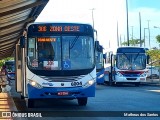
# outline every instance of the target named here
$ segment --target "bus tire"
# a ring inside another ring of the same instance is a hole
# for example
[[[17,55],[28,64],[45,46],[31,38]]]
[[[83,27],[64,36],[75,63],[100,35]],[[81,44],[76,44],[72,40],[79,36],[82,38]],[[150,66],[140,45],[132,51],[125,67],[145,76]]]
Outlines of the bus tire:
[[[25,96],[21,95],[21,99],[24,99],[24,97]]]
[[[139,87],[140,83],[141,82],[138,82],[134,84],[136,85],[134,86]]]
[[[87,104],[87,102],[88,98],[86,97],[82,97],[84,98],[80,98],[76,99],[78,100],[78,105],[81,106],[86,106]]]
[[[34,106],[34,100],[32,99],[28,99],[28,103],[27,107],[29,108],[33,108]]]

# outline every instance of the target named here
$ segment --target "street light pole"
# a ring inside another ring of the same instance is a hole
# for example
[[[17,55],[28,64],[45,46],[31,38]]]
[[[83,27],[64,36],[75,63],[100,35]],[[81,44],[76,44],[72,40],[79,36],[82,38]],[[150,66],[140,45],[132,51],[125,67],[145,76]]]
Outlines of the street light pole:
[[[132,30],[132,41],[133,39],[133,27],[135,26],[131,26]]]
[[[139,20],[140,32],[140,47],[142,47],[142,43],[141,36],[141,13],[139,11]]]
[[[150,28],[149,24],[150,20],[146,20],[148,21],[148,28],[149,40],[149,48],[151,48],[150,41]]]
[[[126,11],[127,23],[127,43],[129,47],[129,31],[128,18],[128,0],[126,0]]]
[[[145,47],[145,30],[149,28],[144,28],[144,49]]]
[[[120,37],[120,46],[122,46],[121,34]]]
[[[118,20],[117,22],[117,45],[119,48],[119,37],[118,24]]]
[[[92,20],[93,30],[94,28],[94,12],[95,8],[93,8],[89,10],[92,10]]]

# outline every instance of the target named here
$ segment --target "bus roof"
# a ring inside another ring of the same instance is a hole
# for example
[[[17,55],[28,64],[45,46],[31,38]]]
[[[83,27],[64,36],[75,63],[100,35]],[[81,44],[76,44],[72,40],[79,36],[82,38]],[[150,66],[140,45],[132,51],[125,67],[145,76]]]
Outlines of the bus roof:
[[[141,47],[135,47],[127,46],[125,47],[121,47],[117,48],[117,53],[145,53],[145,49]]]
[[[72,25],[70,24],[76,25],[74,24],[81,25],[86,25],[93,26],[89,23],[84,23],[70,22],[32,22],[34,23],[30,23],[27,25],[27,29],[30,25],[34,25],[47,24],[63,24],[70,25],[68,24]]]

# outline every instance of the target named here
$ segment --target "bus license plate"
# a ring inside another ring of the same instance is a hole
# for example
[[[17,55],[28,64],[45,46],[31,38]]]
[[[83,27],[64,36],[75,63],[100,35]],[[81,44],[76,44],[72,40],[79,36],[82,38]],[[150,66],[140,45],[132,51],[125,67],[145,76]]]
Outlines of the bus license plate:
[[[58,92],[59,97],[60,96],[65,96],[70,94],[66,91],[60,91],[62,92]]]

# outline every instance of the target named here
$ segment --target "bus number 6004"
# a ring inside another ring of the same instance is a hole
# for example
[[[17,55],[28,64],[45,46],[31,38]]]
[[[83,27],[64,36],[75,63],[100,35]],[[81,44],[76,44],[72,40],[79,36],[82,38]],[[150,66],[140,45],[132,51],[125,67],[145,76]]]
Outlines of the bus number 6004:
[[[73,82],[72,81],[71,86],[82,86],[82,82]]]

